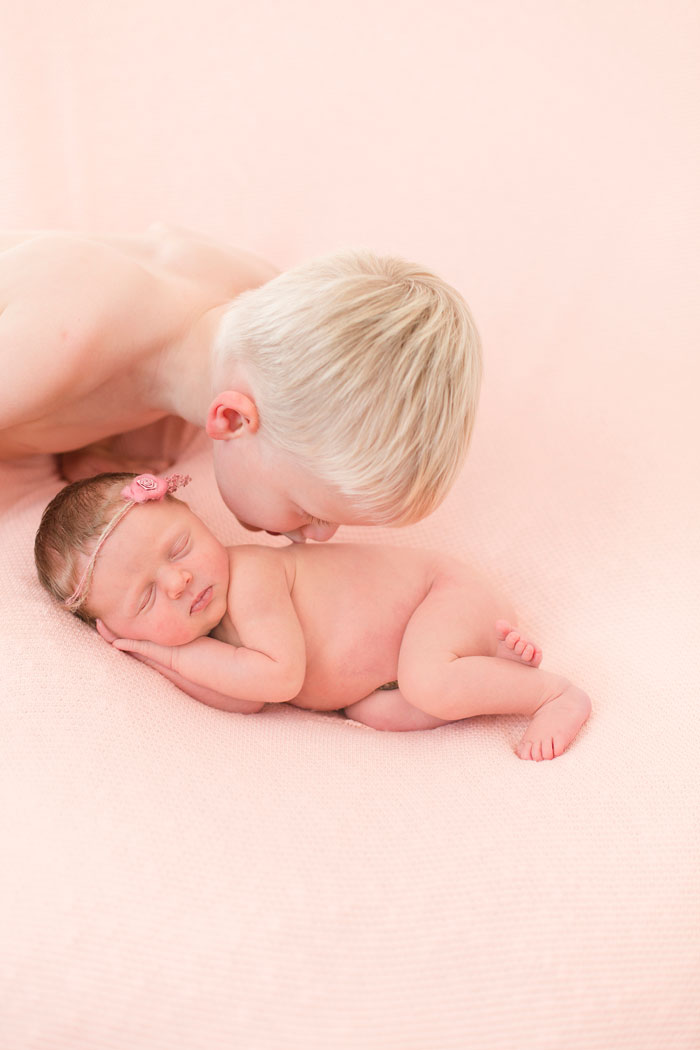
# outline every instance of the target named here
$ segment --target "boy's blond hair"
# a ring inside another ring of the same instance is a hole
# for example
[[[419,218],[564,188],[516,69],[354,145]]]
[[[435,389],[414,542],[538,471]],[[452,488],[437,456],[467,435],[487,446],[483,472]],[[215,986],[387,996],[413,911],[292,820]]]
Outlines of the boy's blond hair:
[[[345,250],[285,272],[259,288],[241,294],[227,310],[217,335],[214,353],[214,393],[226,388],[228,365],[238,358],[250,371],[262,431],[273,444],[326,483],[331,484],[377,523],[407,524],[428,515],[444,498],[463,462],[472,431],[479,395],[482,367],[479,335],[466,302],[455,289],[429,270],[394,257],[380,257],[367,250]]]
[[[115,472],[102,474],[71,483],[60,490],[45,509],[35,540],[35,562],[40,582],[64,606],[74,591],[81,573],[81,559],[90,558],[100,537],[117,510],[125,504],[121,494],[122,488],[136,477],[135,473]],[[86,603],[74,607],[69,610],[94,627],[95,621]],[[164,497],[169,500],[176,498],[168,494]]]

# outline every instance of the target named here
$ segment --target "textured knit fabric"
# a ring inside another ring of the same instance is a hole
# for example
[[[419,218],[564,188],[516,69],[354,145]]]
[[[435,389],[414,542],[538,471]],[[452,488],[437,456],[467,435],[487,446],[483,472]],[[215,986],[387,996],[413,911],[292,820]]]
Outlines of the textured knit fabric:
[[[513,754],[525,722],[513,717],[481,718],[422,733],[382,734],[334,715],[271,706],[256,716],[227,715],[198,704],[53,605],[35,578],[31,546],[43,507],[61,485],[49,456],[0,466],[0,1041],[3,1050],[616,1050],[695,1050],[700,1044],[699,509],[697,185],[697,13],[692,5],[457,3],[255,5],[202,0],[196,24],[155,0],[86,8],[76,0],[41,8],[33,2],[15,7],[1,40],[3,224],[136,231],[155,217],[190,223],[286,265],[345,243],[366,243],[432,264],[468,296],[485,339],[486,380],[472,450],[453,491],[434,517],[406,530],[340,529],[337,539],[430,546],[482,565],[520,609],[520,624],[544,649],[543,667],[564,674],[591,693],[593,716],[562,758],[535,765]],[[205,438],[175,466],[194,478],[184,497],[225,542],[249,541],[219,500]]]

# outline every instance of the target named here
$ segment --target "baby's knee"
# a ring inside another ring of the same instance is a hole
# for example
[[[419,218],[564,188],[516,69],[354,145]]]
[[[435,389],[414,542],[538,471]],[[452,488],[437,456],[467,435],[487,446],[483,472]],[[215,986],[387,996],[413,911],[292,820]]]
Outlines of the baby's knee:
[[[436,675],[434,668],[414,668],[399,670],[398,681],[401,692],[408,704],[432,717],[439,717],[442,713],[440,703],[441,692],[439,680],[439,675]]]

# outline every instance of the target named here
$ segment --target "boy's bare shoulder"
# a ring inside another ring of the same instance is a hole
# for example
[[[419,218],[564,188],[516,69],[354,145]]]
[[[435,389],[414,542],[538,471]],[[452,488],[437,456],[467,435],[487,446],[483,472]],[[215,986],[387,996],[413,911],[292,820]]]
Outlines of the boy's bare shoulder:
[[[3,374],[3,388],[0,394],[0,430],[36,418],[68,396],[80,395],[84,387],[97,385],[117,369],[115,355],[127,356],[126,348],[132,345],[129,316],[139,317],[141,305],[157,297],[157,281],[142,265],[104,244],[68,234],[39,234],[0,252],[0,364]],[[126,308],[127,301],[132,303],[133,315]]]
[[[163,415],[156,382],[163,354],[182,343],[196,320],[244,290],[272,278],[274,270],[256,257],[188,232],[156,225],[138,236],[96,235],[58,231],[0,234],[0,459],[42,452],[63,452],[88,445],[110,436],[150,425]]]
[[[179,227],[163,223],[155,223],[149,229],[149,242],[152,246],[152,262],[174,274],[203,285],[224,299],[232,299],[243,291],[264,284],[278,274],[278,270],[265,260],[249,252],[225,244],[213,238]]]

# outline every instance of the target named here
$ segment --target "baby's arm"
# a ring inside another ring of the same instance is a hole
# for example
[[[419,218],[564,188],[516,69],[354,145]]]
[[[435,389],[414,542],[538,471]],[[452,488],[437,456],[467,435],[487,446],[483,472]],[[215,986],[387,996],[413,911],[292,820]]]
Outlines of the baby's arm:
[[[237,700],[257,703],[290,701],[300,692],[305,676],[305,645],[302,630],[292,602],[283,562],[274,550],[261,548],[252,550],[238,561],[234,580],[229,593],[229,612],[237,627],[242,646],[237,647],[210,637],[201,637],[181,646],[165,646],[153,641],[117,639],[112,643],[115,647],[146,659],[200,687]]]
[[[196,684],[190,681],[170,668],[144,655],[133,652],[135,658],[156,670],[180,689],[196,700],[209,706],[232,713],[252,714],[257,713],[265,707],[264,702],[253,702],[237,699]],[[98,620],[97,625],[97,631],[110,645],[117,640],[117,636]]]
[[[141,656],[158,664],[163,668],[195,684],[224,695],[255,702],[285,702],[294,698],[300,690],[304,677],[299,678],[293,663],[268,652],[230,645],[213,638],[203,637],[179,646],[165,646],[145,640],[118,639],[112,644],[118,649]]]

